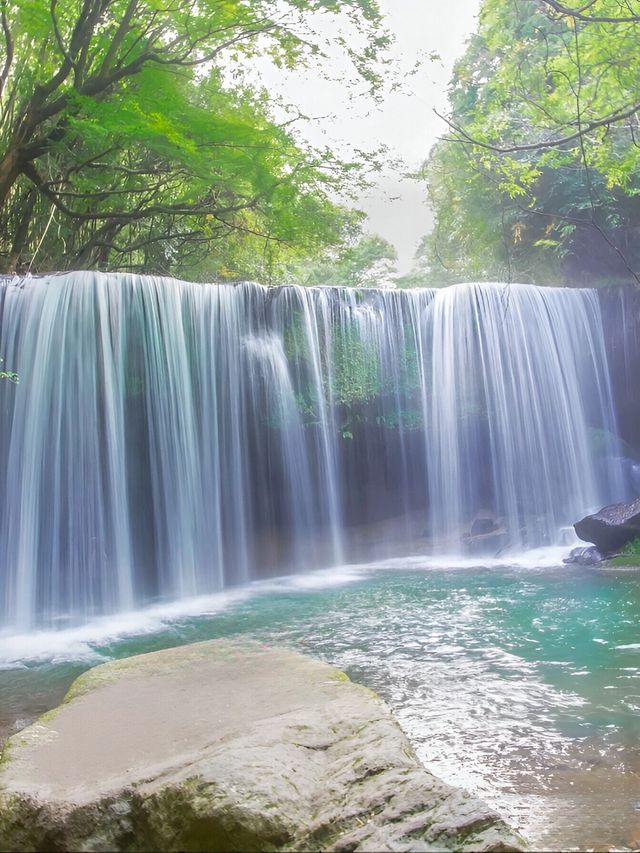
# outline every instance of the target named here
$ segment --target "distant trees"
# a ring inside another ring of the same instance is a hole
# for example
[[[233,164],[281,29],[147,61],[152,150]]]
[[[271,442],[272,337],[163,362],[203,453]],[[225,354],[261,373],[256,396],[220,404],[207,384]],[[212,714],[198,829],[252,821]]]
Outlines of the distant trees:
[[[455,70],[450,93],[449,133],[433,150],[424,168],[436,217],[435,231],[423,243],[421,263],[433,280],[453,281],[465,278],[499,278],[589,284],[621,281],[640,282],[640,17],[626,0],[566,0],[483,0],[479,28]]]
[[[4,271],[98,267],[232,277],[246,273],[247,257],[262,258],[257,272],[267,275],[280,256],[311,254],[339,242],[354,217],[335,204],[336,191],[358,173],[357,164],[340,162],[330,151],[312,151],[293,136],[293,120],[277,122],[271,112],[268,93],[243,84],[239,69],[254,56],[267,54],[278,64],[289,66],[313,63],[322,52],[312,25],[315,16],[333,16],[353,30],[357,47],[343,46],[359,76],[373,88],[379,84],[375,63],[387,44],[375,0],[139,0],[0,0],[0,211],[0,268]]]
[[[302,267],[297,277],[300,283],[311,285],[336,285],[350,287],[392,286],[396,273],[397,253],[395,247],[387,241],[377,235],[365,235],[334,252],[332,256],[327,257],[310,266]]]

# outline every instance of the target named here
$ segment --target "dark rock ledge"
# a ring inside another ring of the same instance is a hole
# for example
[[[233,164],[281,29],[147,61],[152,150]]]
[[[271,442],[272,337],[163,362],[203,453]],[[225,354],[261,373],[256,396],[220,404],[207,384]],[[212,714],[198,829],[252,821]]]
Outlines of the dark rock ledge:
[[[237,642],[213,641],[108,663],[84,674],[74,683],[64,703],[7,742],[0,769],[0,850],[175,851],[419,851],[452,850],[502,851],[526,849],[523,841],[494,813],[468,793],[442,783],[422,767],[396,721],[377,696],[332,667],[290,651]]]
[[[597,563],[609,556],[613,555],[627,544],[640,537],[640,498],[628,503],[618,503],[604,507],[594,514],[588,515],[574,525],[577,536],[584,541],[593,543],[593,548],[574,549],[566,562],[577,562],[587,565]]]

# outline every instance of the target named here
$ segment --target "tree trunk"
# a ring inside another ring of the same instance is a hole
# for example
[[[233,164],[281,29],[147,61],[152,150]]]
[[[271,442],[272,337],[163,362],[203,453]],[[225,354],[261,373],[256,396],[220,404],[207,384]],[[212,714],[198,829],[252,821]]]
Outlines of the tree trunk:
[[[22,167],[19,148],[12,148],[7,152],[0,162],[0,212],[4,208],[9,194],[21,172]]]
[[[7,264],[6,272],[18,272],[23,250],[28,241],[29,229],[34,208],[37,200],[38,194],[36,189],[32,187],[27,192],[23,194],[20,200],[21,213],[19,222],[16,228],[15,234],[11,250]]]

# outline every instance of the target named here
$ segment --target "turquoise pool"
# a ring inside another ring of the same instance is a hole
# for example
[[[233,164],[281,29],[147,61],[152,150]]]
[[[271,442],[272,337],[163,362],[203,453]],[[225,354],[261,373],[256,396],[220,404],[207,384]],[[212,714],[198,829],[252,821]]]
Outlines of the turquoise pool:
[[[350,567],[264,583],[222,596],[167,608],[161,607],[58,635],[0,638],[0,733],[4,735],[58,702],[72,679],[89,666],[102,660],[205,639],[242,634],[273,644],[285,644],[338,665],[354,679],[378,691],[394,711],[425,764],[445,780],[472,789],[518,826],[536,848],[603,849],[638,846],[640,835],[640,573],[633,571],[600,571],[557,565],[552,561],[479,566],[448,566],[412,558],[374,566]]]

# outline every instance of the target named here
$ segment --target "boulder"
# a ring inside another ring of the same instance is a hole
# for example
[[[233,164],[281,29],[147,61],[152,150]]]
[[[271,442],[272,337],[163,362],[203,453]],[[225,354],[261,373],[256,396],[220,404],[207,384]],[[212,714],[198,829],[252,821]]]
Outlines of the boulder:
[[[472,537],[494,533],[499,529],[499,525],[494,513],[489,510],[480,510],[471,522],[470,531],[470,536]]]
[[[572,549],[568,557],[563,559],[564,564],[574,564],[586,566],[591,566],[600,564],[604,559],[602,555],[594,545],[586,547],[582,546]]]
[[[63,704],[8,741],[0,766],[0,849],[18,851],[141,851],[323,851],[521,850],[525,844],[498,816],[469,793],[448,786],[422,768],[401,729],[379,698],[333,667],[290,651],[243,642],[213,641],[112,662],[92,669],[74,682]]]
[[[466,552],[472,555],[483,556],[497,556],[509,546],[510,542],[510,538],[507,530],[503,527],[487,533],[467,536],[463,541]]]
[[[640,536],[640,498],[628,503],[620,503],[607,506],[601,509],[596,513],[585,517],[574,525],[577,536],[584,541],[593,543],[601,554],[606,555],[613,553]]]

